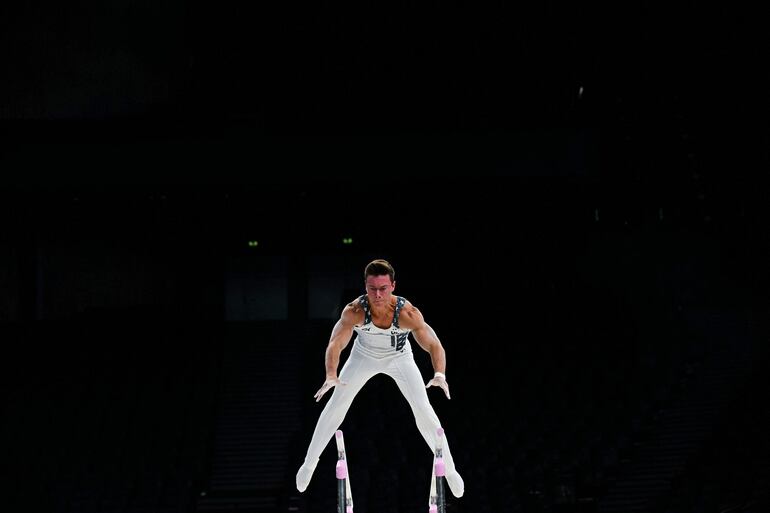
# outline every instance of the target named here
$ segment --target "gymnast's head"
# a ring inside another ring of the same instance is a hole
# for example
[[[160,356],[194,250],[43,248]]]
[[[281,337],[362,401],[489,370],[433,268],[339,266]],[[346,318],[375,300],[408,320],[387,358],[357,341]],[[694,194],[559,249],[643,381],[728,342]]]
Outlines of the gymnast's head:
[[[395,287],[395,273],[394,269],[390,263],[383,259],[376,259],[368,263],[365,269],[365,285],[367,295],[371,304],[376,305],[388,305]]]

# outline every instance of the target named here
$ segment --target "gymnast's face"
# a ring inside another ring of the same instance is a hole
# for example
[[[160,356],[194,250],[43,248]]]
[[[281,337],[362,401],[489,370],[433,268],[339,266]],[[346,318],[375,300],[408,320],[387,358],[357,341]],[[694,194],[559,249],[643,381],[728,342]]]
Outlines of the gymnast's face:
[[[366,288],[367,294],[370,304],[380,306],[389,304],[395,287],[395,281],[390,281],[390,276],[386,274],[387,275],[375,276],[366,276]]]

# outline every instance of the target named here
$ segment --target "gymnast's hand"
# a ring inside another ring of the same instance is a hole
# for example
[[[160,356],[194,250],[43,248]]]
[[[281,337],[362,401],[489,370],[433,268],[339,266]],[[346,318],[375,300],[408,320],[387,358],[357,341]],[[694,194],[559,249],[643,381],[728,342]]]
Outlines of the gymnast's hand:
[[[335,386],[339,385],[340,386],[344,386],[348,383],[341,381],[339,378],[335,377],[333,378],[327,378],[322,386],[315,395],[316,402],[320,401],[321,397],[329,390]]]
[[[444,392],[447,398],[447,399],[451,399],[449,391],[449,387],[445,377],[443,374],[437,372],[433,379],[432,379],[426,384],[426,388],[429,388],[431,386],[437,386],[441,388]]]

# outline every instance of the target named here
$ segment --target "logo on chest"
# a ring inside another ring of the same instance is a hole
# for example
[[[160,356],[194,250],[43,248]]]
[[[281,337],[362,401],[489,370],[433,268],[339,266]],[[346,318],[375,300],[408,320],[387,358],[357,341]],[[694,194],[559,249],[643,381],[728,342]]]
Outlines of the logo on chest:
[[[402,350],[405,344],[407,339],[408,333],[397,334],[397,331],[391,331],[391,347],[395,348],[398,352]]]

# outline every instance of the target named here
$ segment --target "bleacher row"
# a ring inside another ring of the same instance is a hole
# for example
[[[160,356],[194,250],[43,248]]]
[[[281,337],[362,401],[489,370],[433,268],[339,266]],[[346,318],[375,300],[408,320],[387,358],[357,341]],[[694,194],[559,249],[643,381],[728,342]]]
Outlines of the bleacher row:
[[[770,445],[767,434],[770,429],[770,411],[767,407],[770,402],[770,349],[760,346],[753,354],[752,369],[746,379],[735,392],[725,414],[716,426],[714,435],[696,456],[691,459],[682,473],[673,480],[670,490],[657,501],[657,512],[672,513],[683,511],[695,511],[729,513],[757,513],[770,511]],[[757,340],[761,345],[766,338],[766,331],[765,336]]]
[[[134,322],[57,322],[28,325],[3,325],[3,340],[14,351],[3,359],[3,419],[0,430],[3,442],[4,490],[2,497],[4,511],[96,513],[115,512],[184,512],[193,509],[196,491],[202,488],[209,471],[206,451],[210,446],[213,410],[217,395],[219,350],[214,327],[150,323]]]
[[[10,510],[65,512],[322,512],[335,508],[333,443],[329,444],[308,490],[300,496],[294,488],[294,477],[323,404],[311,399],[322,378],[324,348],[332,322],[318,321],[300,325],[247,323],[234,327],[186,324],[46,323],[4,326],[4,337],[19,349],[3,362],[3,463],[8,477],[3,500]],[[661,424],[668,414],[701,409],[686,403],[693,396],[707,401],[713,375],[727,380],[716,364],[731,356],[713,344],[733,332],[726,346],[740,353],[740,338],[757,337],[765,331],[741,332],[739,322],[690,320],[683,314],[667,336],[625,339],[622,347],[612,333],[621,332],[620,318],[592,337],[570,335],[570,320],[506,341],[498,329],[466,329],[458,319],[436,319],[433,323],[447,347],[452,401],[447,401],[438,389],[428,390],[466,482],[465,498],[448,500],[450,511],[609,511],[611,494],[646,497],[630,472],[664,445]],[[687,461],[654,498],[635,509],[626,501],[624,510],[669,513],[677,511],[764,511],[768,479],[766,394],[767,358],[754,358],[752,380],[736,381],[729,408],[715,417],[713,433],[681,455]],[[424,511],[429,483],[431,453],[418,432],[407,404],[390,378],[378,375],[363,388],[344,422],[357,513]],[[431,373],[429,357],[414,344],[415,356],[425,378]]]

